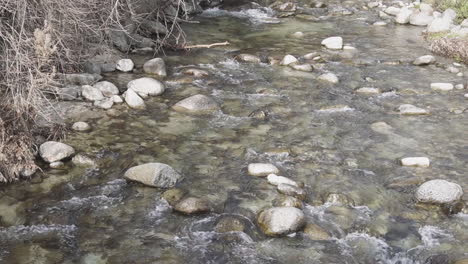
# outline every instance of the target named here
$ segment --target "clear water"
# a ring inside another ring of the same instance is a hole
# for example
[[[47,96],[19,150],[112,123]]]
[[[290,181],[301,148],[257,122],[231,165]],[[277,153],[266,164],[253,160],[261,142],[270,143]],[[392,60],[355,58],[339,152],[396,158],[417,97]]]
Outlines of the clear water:
[[[183,54],[166,54],[169,76],[165,81],[168,87],[163,96],[147,99],[148,110],[138,111],[117,105],[120,115],[89,120],[95,129],[89,133],[71,133],[65,140],[79,151],[96,157],[100,169],[86,169],[69,166],[64,170],[46,170],[32,181],[0,187],[0,262],[5,263],[359,263],[410,264],[423,263],[429,256],[444,253],[455,259],[468,255],[468,216],[462,213],[448,217],[436,209],[415,206],[413,194],[417,184],[429,179],[441,178],[457,182],[467,191],[468,151],[468,127],[466,90],[454,90],[443,94],[429,89],[430,82],[462,83],[463,79],[445,71],[443,66],[452,62],[439,58],[440,64],[426,67],[412,66],[409,62],[415,58],[429,53],[421,36],[421,28],[405,26],[374,27],[371,13],[357,12],[351,16],[328,17],[315,22],[294,18],[276,19],[269,9],[250,9],[244,12],[230,12],[214,9],[196,18],[201,24],[185,26],[189,38],[195,45],[229,41],[232,45],[210,49],[199,49]],[[282,238],[269,238],[262,235],[254,219],[260,210],[270,206],[280,195],[265,180],[249,176],[245,169],[250,162],[271,162],[281,169],[281,174],[305,183],[309,196],[304,210],[308,222],[318,224],[333,237],[328,241],[313,241],[301,232]],[[214,211],[206,215],[184,216],[173,212],[165,200],[161,199],[161,190],[127,182],[121,178],[124,171],[133,165],[154,161],[167,163],[187,176],[179,187],[193,196],[202,197],[213,205]],[[298,72],[286,67],[235,62],[232,57],[239,52],[281,57],[288,53],[298,56],[317,51],[327,62],[314,64],[315,71],[311,73]],[[211,95],[222,107],[222,111],[209,115],[190,115],[174,112],[169,108],[178,101],[196,93]],[[245,232],[217,233],[213,227],[224,216],[235,216],[246,225]],[[340,35],[357,51],[326,52],[320,45],[322,38]],[[408,168],[398,165],[397,159],[408,156],[428,156],[432,162],[430,168]],[[401,116],[394,110],[405,102],[427,109],[432,113],[426,116]],[[354,206],[323,204],[323,197],[332,192],[345,194],[356,202]],[[185,67],[196,67],[209,71],[210,77],[194,79],[181,73]],[[111,74],[105,77],[121,86],[143,74]],[[333,71],[341,80],[336,86],[315,80],[319,73]],[[377,96],[356,95],[353,90],[361,87],[376,87],[387,93]],[[251,112],[260,109],[268,112],[268,120],[260,121],[247,117]],[[379,133],[373,130],[370,125],[381,120],[393,128]],[[138,67],[151,56],[138,55],[134,57]],[[299,39],[289,37],[296,31],[303,31],[306,37]],[[347,106],[346,111],[330,110],[333,106]]]

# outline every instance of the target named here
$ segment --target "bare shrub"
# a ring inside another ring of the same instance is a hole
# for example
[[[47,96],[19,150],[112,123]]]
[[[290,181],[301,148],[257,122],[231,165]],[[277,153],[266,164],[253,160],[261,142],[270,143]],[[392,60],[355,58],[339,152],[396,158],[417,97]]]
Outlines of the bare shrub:
[[[431,51],[437,54],[444,56],[450,57],[462,62],[468,64],[468,40],[464,39],[456,38],[451,38],[443,37],[432,40],[430,47]]]

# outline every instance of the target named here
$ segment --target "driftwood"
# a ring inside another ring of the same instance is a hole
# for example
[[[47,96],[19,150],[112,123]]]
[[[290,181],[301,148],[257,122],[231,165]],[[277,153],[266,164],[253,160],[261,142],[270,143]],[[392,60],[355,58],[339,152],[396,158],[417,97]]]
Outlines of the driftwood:
[[[217,46],[225,46],[231,44],[227,41],[224,42],[208,44],[192,45],[184,46],[185,49],[200,48],[209,48]]]

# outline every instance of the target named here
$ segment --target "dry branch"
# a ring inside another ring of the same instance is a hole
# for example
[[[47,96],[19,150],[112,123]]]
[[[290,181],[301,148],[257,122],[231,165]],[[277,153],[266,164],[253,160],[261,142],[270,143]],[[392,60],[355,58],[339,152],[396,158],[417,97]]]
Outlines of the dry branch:
[[[231,44],[227,41],[224,42],[208,44],[191,45],[184,46],[185,49],[202,48],[209,48],[217,46],[224,46],[229,45]]]

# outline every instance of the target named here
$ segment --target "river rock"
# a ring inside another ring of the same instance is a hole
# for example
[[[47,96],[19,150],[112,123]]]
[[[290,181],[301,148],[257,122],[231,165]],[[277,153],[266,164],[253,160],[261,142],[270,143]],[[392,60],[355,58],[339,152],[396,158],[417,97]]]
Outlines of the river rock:
[[[429,158],[425,157],[409,157],[401,159],[401,163],[403,166],[422,167],[427,167],[430,165],[430,161]]]
[[[277,236],[286,235],[298,231],[305,225],[306,221],[304,213],[300,209],[293,207],[274,207],[263,211],[258,215],[257,221],[260,227],[265,234],[269,236]]]
[[[430,85],[431,89],[441,91],[449,91],[454,89],[454,85],[450,83],[431,83]]]
[[[430,55],[425,55],[423,56],[422,56],[413,61],[413,65],[420,66],[428,65],[434,63],[435,63],[436,59],[434,56]]]
[[[214,111],[219,110],[219,107],[217,103],[211,98],[207,96],[199,94],[192,96],[185,99],[175,104],[172,108],[177,111],[179,112],[200,113],[210,112]]]
[[[186,192],[183,190],[179,188],[173,188],[165,191],[161,196],[164,199],[172,206],[174,206],[185,196]]]
[[[277,185],[277,190],[281,193],[286,195],[295,197],[301,200],[305,200],[306,198],[306,194],[305,190],[296,186],[288,184],[283,183],[279,183],[281,184]]]
[[[119,90],[113,83],[106,81],[102,81],[97,83],[94,85],[94,88],[96,88],[101,91],[102,94],[106,97],[112,97],[113,95],[117,95],[119,94]]]
[[[304,37],[304,33],[302,32],[296,32],[292,34],[292,37],[299,38],[300,38]]]
[[[409,23],[412,25],[419,26],[426,26],[430,24],[434,19],[435,18],[431,15],[423,12],[418,12],[420,11],[413,13],[410,17]]]
[[[427,31],[430,33],[437,33],[441,32],[450,31],[450,29],[452,25],[452,20],[446,17],[438,17],[440,18],[435,18],[428,26]]]
[[[396,7],[391,6],[391,7],[386,8],[384,11],[385,13],[393,16],[397,16],[398,14],[399,12],[400,14],[401,9]]]
[[[304,234],[309,238],[312,240],[327,240],[331,239],[331,236],[323,229],[319,226],[315,224],[311,223],[310,223],[306,225],[304,229]]]
[[[461,186],[455,183],[439,179],[431,180],[424,183],[418,188],[415,195],[418,202],[428,203],[443,204],[450,203],[458,200],[462,197],[463,193]]]
[[[233,232],[243,232],[246,228],[243,222],[239,219],[235,217],[231,216],[225,216],[227,217],[222,217],[218,222],[215,227],[215,231],[220,233]]]
[[[102,109],[107,109],[105,110],[112,108],[114,102],[112,98],[105,98],[105,99],[97,101],[94,101],[94,106],[95,106]]]
[[[303,205],[303,203],[301,200],[291,196],[282,195],[281,198],[277,199],[274,204],[275,206],[284,207],[295,207],[299,209],[302,209]]]
[[[211,209],[208,203],[204,200],[198,198],[192,197],[187,197],[189,198],[185,198],[180,201],[174,206],[174,210],[181,213],[188,214],[192,214],[205,213],[210,211]]]
[[[313,71],[313,67],[309,64],[292,64],[289,66],[295,70],[307,72],[311,72]]]
[[[42,144],[39,149],[39,153],[42,159],[47,162],[50,163],[57,162],[55,161],[60,161],[71,156],[75,154],[75,152],[74,148],[66,144],[59,142],[51,141],[49,141]]]
[[[236,56],[236,59],[243,62],[247,62],[260,63],[261,61],[261,59],[257,56],[249,54],[240,54]]]
[[[187,75],[193,75],[195,77],[204,77],[209,75],[209,73],[207,71],[199,69],[193,68],[188,68],[190,69],[186,69],[183,73]]]
[[[297,58],[293,57],[295,56],[290,55],[286,55],[282,60],[280,63],[280,65],[286,66],[291,64],[296,63],[298,62]]]
[[[273,164],[265,163],[252,163],[248,165],[248,173],[253,176],[264,177],[271,174],[277,174],[279,173],[279,169],[275,166]]]
[[[89,166],[90,167],[97,167],[97,164],[95,160],[88,156],[81,154],[76,154],[72,159],[72,163],[76,166],[81,166],[85,167]]]
[[[459,90],[463,90],[465,88],[464,84],[457,84],[456,86],[455,84],[455,89]]]
[[[164,84],[161,82],[155,79],[147,77],[143,77],[145,78],[141,78],[130,81],[127,85],[128,90],[132,90],[142,97],[151,96],[156,96],[162,94],[165,90]]]
[[[126,91],[124,95],[125,102],[126,102],[128,106],[134,109],[144,109],[146,106],[143,100],[137,93],[130,89]]]
[[[424,109],[420,108],[410,104],[402,104],[404,105],[399,106],[398,111],[399,109],[400,114],[405,115],[425,115],[429,113]]]
[[[335,74],[331,73],[327,73],[320,75],[318,78],[318,80],[325,81],[330,83],[337,84],[339,81],[338,77]]]
[[[413,13],[413,10],[409,8],[405,7],[404,8],[403,7],[397,15],[396,14],[395,22],[401,24],[406,24],[410,22],[410,18]]]
[[[167,76],[165,63],[163,59],[161,58],[155,58],[153,59],[148,61],[144,63],[143,68],[144,72],[150,74],[158,75],[163,77]]]
[[[363,87],[361,88],[360,88],[355,91],[357,94],[372,95],[378,94],[380,93],[380,89],[372,87]]]
[[[289,184],[298,187],[298,184],[294,181],[290,179],[283,176],[278,176],[275,174],[269,174],[267,177],[268,182],[271,184],[276,186],[282,183]]]
[[[373,23],[373,26],[386,26],[387,24],[387,22],[383,21],[377,21]]]
[[[91,130],[91,126],[88,123],[80,121],[81,122],[75,122],[72,126],[72,128],[73,130],[82,132]]]
[[[117,61],[116,65],[116,69],[123,72],[129,72],[133,70],[134,66],[134,62],[130,59],[122,59],[118,61]]]
[[[147,163],[145,164],[136,166],[129,169],[125,172],[124,177],[129,180],[139,182],[146,185],[154,187],[165,188],[170,188],[175,186],[175,184],[182,180],[183,177],[169,165],[161,163]]]
[[[421,3],[420,2],[419,7],[420,12],[428,15],[433,15],[434,10],[433,9],[431,5],[429,4],[423,3]]]
[[[325,39],[320,43],[323,45],[327,48],[330,49],[335,49],[333,50],[342,49],[343,47],[343,41],[342,37],[334,36],[336,37],[330,37]]]
[[[355,204],[354,200],[347,196],[347,195],[339,193],[329,193],[323,201],[325,203],[337,205],[350,206],[354,206]]]
[[[115,95],[111,97],[112,101],[116,104],[124,103],[123,102],[122,96],[121,98],[119,95]]]
[[[88,85],[84,85],[83,87],[82,85],[82,95],[86,100],[93,101],[98,101],[104,99],[104,97],[101,91],[98,89],[92,86]]]
[[[59,169],[63,167],[64,167],[65,164],[64,163],[60,161],[55,161],[57,162],[53,162],[49,164],[49,167],[53,169]]]

